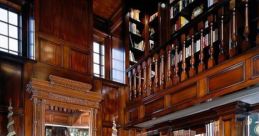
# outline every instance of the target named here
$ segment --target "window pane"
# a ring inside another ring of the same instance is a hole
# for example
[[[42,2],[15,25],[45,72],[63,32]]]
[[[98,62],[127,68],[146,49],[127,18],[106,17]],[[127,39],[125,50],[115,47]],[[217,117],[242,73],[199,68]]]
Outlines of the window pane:
[[[124,69],[123,62],[115,60],[113,60],[112,64],[113,62],[112,66],[113,64],[113,69],[120,70],[120,71],[124,71]]]
[[[99,53],[100,51],[100,45],[97,43],[95,42],[93,43],[94,47],[93,48],[94,52],[95,52]]]
[[[6,23],[0,22],[0,34],[7,35],[7,34],[8,26],[7,28],[8,25]]]
[[[11,12],[9,11],[8,15],[9,13],[9,23],[14,25],[18,26],[18,17],[17,13]]]
[[[113,76],[113,80],[120,82],[124,82],[124,72],[119,71],[115,70],[112,71]]]
[[[6,22],[7,22],[7,10],[0,8],[0,20]]]
[[[103,44],[101,47],[101,54],[104,55],[105,53],[105,49]]]
[[[94,58],[94,63],[100,64],[100,58],[99,54],[95,53],[94,52],[93,60]]]
[[[17,51],[18,53],[18,40],[17,40],[10,38],[9,39],[9,49],[13,51]]]
[[[0,34],[0,47],[3,48],[8,49],[8,38],[4,36],[1,36]]]
[[[115,49],[113,49],[112,54],[112,58],[116,58],[115,59],[124,61],[124,55],[122,51]]]
[[[0,48],[0,51],[7,52],[9,51],[6,49],[5,49]]]
[[[14,38],[18,39],[18,27],[14,27],[16,26],[9,25],[9,36]]]
[[[104,65],[105,64],[105,60],[104,56],[100,56],[102,57],[101,64]]]
[[[94,64],[94,73],[96,74],[100,74],[100,65],[96,64]]]
[[[105,74],[105,70],[103,65],[101,68],[101,75],[104,76]]]

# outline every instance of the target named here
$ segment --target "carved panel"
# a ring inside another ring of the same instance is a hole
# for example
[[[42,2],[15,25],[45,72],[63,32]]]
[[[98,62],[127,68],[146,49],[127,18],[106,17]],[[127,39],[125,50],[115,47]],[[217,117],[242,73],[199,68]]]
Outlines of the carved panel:
[[[227,68],[221,72],[217,73],[216,74],[209,77],[208,79],[209,93],[214,92],[218,90],[230,87],[236,84],[244,81],[245,79],[245,70],[244,63],[242,62]]]
[[[93,64],[91,62],[93,61],[88,60],[87,55],[74,50],[71,50],[71,57],[70,59],[71,63],[70,68],[75,71],[83,73],[85,73],[89,70],[87,70],[88,66],[89,65]]]
[[[258,77],[259,75],[259,55],[258,55],[252,58],[252,67],[251,65],[252,71],[252,78]]]
[[[180,91],[175,93],[176,94],[172,94],[172,105],[175,105],[180,104],[186,101],[191,100],[191,99],[196,97],[197,95],[197,89],[196,84],[191,86],[190,86]]]
[[[61,64],[62,57],[61,54],[61,47],[58,45],[52,42],[42,39],[40,39],[40,60],[41,62],[57,66],[60,66]]]
[[[164,107],[164,98],[160,98],[160,99],[153,101],[147,104],[145,104],[145,116],[151,115],[152,113],[162,110]]]

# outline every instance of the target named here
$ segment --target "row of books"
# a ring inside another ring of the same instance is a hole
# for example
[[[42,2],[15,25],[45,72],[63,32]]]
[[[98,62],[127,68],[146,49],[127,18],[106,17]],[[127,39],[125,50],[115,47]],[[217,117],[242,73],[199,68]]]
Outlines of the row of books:
[[[150,16],[149,21],[150,22],[151,22],[157,18],[158,16],[158,12],[154,13],[154,14]]]
[[[134,34],[141,36],[140,32],[137,28],[137,24],[130,22],[129,23],[129,31]]]
[[[178,131],[173,131],[173,136],[195,136],[196,135],[196,131],[190,130],[176,130]]]
[[[173,30],[173,32],[175,32],[182,28],[184,26],[188,23],[190,22],[185,18],[186,17],[181,16],[180,17],[176,22],[174,25]]]

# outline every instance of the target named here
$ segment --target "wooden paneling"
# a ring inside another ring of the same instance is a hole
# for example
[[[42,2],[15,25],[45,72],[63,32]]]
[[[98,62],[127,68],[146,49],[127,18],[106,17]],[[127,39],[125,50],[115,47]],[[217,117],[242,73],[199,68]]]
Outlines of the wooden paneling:
[[[147,104],[145,104],[145,116],[148,116],[155,112],[162,110],[164,107],[164,99],[162,98],[157,100],[156,100]]]
[[[193,97],[194,99],[197,95],[197,92],[196,85],[191,85],[193,86],[187,87],[187,88],[175,93],[174,95],[173,93],[171,100],[172,98],[172,105],[177,105],[185,101],[190,101]]]
[[[89,29],[87,28],[91,28],[91,27],[89,23],[90,18],[88,8],[89,4],[89,1],[81,0],[72,1],[70,0],[39,0],[39,31],[42,32],[46,33],[50,35],[53,35],[61,39],[75,43],[80,48],[87,49],[88,43],[88,37]]]
[[[107,0],[104,2],[101,0],[94,0],[93,3],[93,10],[95,14],[102,17],[106,19],[110,19],[113,15],[120,7],[122,3],[122,0]]]
[[[87,68],[89,67],[87,66],[92,64],[93,63],[89,62],[93,60],[89,60],[87,56],[87,55],[84,54],[77,51],[72,50],[71,53],[71,65],[70,65],[72,70],[83,73],[85,73],[89,70]]]
[[[58,45],[56,44],[43,39],[41,39],[40,42],[40,61],[45,63],[57,66],[61,66],[61,62],[62,58],[61,51],[62,51],[60,45]]]
[[[254,78],[259,76],[259,55],[258,55],[252,58],[252,77]]]
[[[139,110],[135,109],[131,111],[129,111],[129,121],[133,121],[138,119],[138,111]]]
[[[245,70],[244,63],[242,62],[240,63],[239,63],[226,69],[221,72],[217,73],[209,78],[208,80],[209,92],[212,92],[229,87],[234,85],[235,84],[242,82],[245,80],[245,76],[244,74]]]

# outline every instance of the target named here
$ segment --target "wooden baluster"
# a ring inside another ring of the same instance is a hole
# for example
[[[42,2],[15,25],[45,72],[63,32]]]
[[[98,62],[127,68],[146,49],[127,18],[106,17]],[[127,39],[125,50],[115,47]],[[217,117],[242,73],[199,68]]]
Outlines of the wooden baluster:
[[[162,49],[160,52],[160,72],[159,85],[161,90],[164,89],[164,76],[165,78],[164,73],[164,52]]]
[[[136,81],[137,76],[136,71],[137,73],[136,69],[133,69],[133,91],[134,95],[133,93],[134,96],[132,97],[136,98],[137,96],[137,79]]]
[[[191,37],[191,57],[190,62],[191,66],[189,72],[189,77],[193,77],[196,73],[195,66],[194,67],[195,63],[194,48],[194,36],[193,31],[192,29],[190,33]]]
[[[179,70],[178,66],[179,60],[178,47],[179,46],[175,45],[175,61],[174,72],[173,81],[173,85],[175,85],[179,83],[180,79],[178,75]]]
[[[142,71],[141,73],[142,69],[141,71],[141,66],[140,64],[137,68],[138,72],[138,96],[141,97],[142,95],[142,84],[141,82],[142,78]]]
[[[142,91],[143,89],[142,94],[144,97],[147,96],[147,89],[146,91],[147,88],[147,84],[146,86],[147,82],[146,83],[147,79],[146,81],[147,77],[147,72],[146,67],[146,63],[145,60],[142,64],[143,72],[143,84]]]
[[[204,50],[203,52],[204,46],[204,40],[203,31],[204,25],[205,24],[201,23],[199,25],[201,33],[200,36],[200,53],[199,57],[200,61],[198,67],[198,73],[203,72],[205,70],[204,59]]]
[[[225,53],[226,55],[225,49],[224,34],[224,8],[222,8],[219,10],[220,20],[220,39],[219,52],[218,61],[219,63],[223,62],[226,58]]]
[[[249,49],[250,48],[249,39],[249,32],[250,34],[249,25],[249,21],[248,23],[249,19],[249,15],[248,10],[249,12],[248,5],[248,0],[243,0],[243,1],[245,5],[245,20],[244,35],[245,39],[242,44],[241,49],[242,47],[242,51],[245,51]]]
[[[208,21],[209,21],[210,33],[210,48],[209,53],[210,57],[208,61],[208,68],[210,68],[214,66],[215,65],[214,54],[213,38],[213,16],[211,16],[213,15],[209,16]]]
[[[147,95],[148,97],[151,93],[152,81],[151,77],[152,75],[152,59],[150,58],[148,58],[147,65]]]
[[[154,84],[154,92],[157,92],[159,90],[158,85],[159,80],[158,69],[158,54],[155,54],[154,56],[155,70]]]
[[[237,40],[236,25],[236,7],[235,7],[236,5],[235,0],[231,0],[230,3],[230,9],[232,9],[232,25],[231,44],[229,50],[229,56],[232,57],[236,55],[237,53]]]
[[[166,73],[166,87],[168,87],[172,86],[171,71],[171,56],[172,46],[170,45],[168,45],[166,49],[167,53],[167,59],[166,70],[167,68]]]
[[[131,101],[133,96],[132,87],[132,78],[131,71],[128,72],[129,86],[129,101]]]
[[[181,81],[183,81],[187,79],[186,64],[186,44],[185,46],[186,42],[186,38],[184,34],[183,36],[182,34],[181,39],[182,44],[183,42],[182,47],[182,68],[181,77]]]

